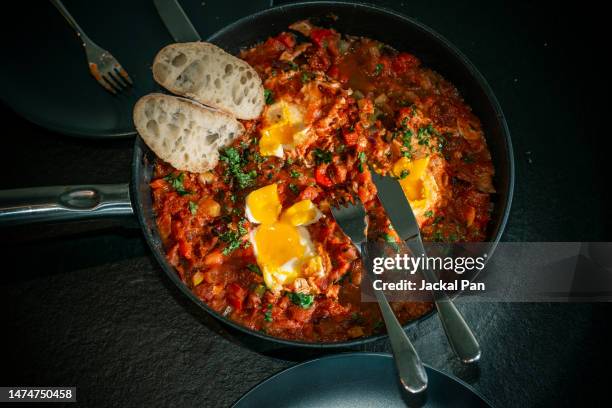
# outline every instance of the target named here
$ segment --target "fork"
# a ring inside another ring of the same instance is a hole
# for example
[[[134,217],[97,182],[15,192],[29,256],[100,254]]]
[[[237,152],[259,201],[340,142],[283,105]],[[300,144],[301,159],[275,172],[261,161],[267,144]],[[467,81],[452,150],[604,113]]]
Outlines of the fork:
[[[411,394],[417,394],[423,392],[427,387],[428,378],[423,365],[413,345],[400,324],[383,292],[373,288],[387,331],[402,387]],[[360,253],[362,252],[361,244],[365,241],[366,215],[362,203],[358,200],[357,203],[348,203],[343,206],[331,206],[331,213],[340,227]]]
[[[99,84],[112,94],[116,94],[129,86],[133,85],[133,82],[126,71],[112,54],[106,50],[100,47],[88,37],[65,7],[60,0],[51,0],[51,2],[60,12],[77,34],[85,50],[90,72]]]

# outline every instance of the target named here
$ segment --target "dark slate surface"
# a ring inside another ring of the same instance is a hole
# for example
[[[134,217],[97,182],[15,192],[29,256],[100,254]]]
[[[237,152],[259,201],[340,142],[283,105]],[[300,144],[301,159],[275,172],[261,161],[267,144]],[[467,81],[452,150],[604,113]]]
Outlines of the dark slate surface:
[[[77,385],[79,402],[86,406],[228,406],[259,381],[314,354],[298,350],[267,350],[224,328],[183,300],[155,263],[137,229],[111,222],[75,224],[0,229],[1,254],[5,264],[0,275],[1,322],[3,343],[0,385]],[[595,14],[526,3],[397,2],[383,1],[377,4],[393,7],[424,22],[451,40],[472,60],[490,82],[508,118],[516,153],[517,181],[514,207],[504,239],[511,241],[541,241],[610,240],[610,196],[603,182],[606,150],[596,123],[607,116],[597,114],[598,73],[594,72],[593,41],[599,25]],[[598,373],[610,365],[609,304],[532,304],[484,303],[459,305],[483,345],[483,359],[478,367],[463,367],[451,355],[436,317],[429,318],[408,331],[424,362],[457,376],[472,384],[496,406],[570,406],[604,396],[609,376]],[[61,184],[128,182],[132,141],[95,142],[59,136],[27,123],[5,107],[0,107],[4,160],[0,188]],[[361,347],[370,351],[389,351],[386,341]]]

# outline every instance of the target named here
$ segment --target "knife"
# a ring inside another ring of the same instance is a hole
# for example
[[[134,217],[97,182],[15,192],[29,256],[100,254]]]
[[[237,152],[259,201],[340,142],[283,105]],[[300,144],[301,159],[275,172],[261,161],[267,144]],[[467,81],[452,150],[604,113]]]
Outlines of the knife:
[[[372,179],[377,188],[379,200],[382,204],[393,227],[400,237],[419,253],[426,254],[417,221],[410,205],[399,183],[395,178],[382,176],[372,171]],[[481,354],[481,349],[473,333],[452,301],[444,291],[433,290],[434,300],[442,325],[452,349],[462,362],[469,363],[478,361]],[[435,282],[439,280],[434,271],[425,268],[420,271],[428,282]]]
[[[177,42],[188,42],[201,41],[201,37],[198,33],[180,5],[177,0],[153,0],[161,19],[173,38]]]

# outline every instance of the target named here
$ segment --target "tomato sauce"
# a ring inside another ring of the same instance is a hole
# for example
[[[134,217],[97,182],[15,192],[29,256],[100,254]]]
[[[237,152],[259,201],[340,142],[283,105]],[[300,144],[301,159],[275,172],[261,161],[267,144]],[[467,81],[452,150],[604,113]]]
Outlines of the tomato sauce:
[[[283,158],[260,155],[258,145],[263,124],[261,120],[245,121],[246,133],[223,153],[216,168],[204,174],[180,172],[161,161],[157,162],[151,187],[158,228],[169,260],[185,284],[204,302],[217,312],[248,328],[282,338],[312,342],[336,342],[384,332],[384,326],[376,304],[360,302],[360,286],[364,268],[356,250],[334,221],[328,208],[344,200],[360,199],[368,210],[370,239],[387,239],[394,234],[376,197],[376,189],[371,180],[370,167],[383,174],[393,174],[394,164],[403,158],[410,160],[426,159],[428,180],[435,186],[418,217],[424,239],[428,241],[480,241],[485,240],[490,217],[493,167],[480,122],[462,99],[455,87],[435,72],[422,66],[418,58],[371,39],[343,36],[333,30],[313,26],[306,20],[290,26],[309,39],[300,43],[293,32],[285,32],[241,53],[241,57],[254,67],[263,80],[268,104],[282,99],[300,105],[304,113],[304,125],[311,129],[310,136],[292,149],[286,150]],[[310,298],[300,298],[288,292],[274,293],[266,287],[248,238],[248,231],[254,227],[245,217],[245,197],[250,191],[276,182],[283,209],[305,198],[314,202],[326,217],[307,228],[318,252],[323,257],[326,273],[315,282],[319,291]],[[391,305],[402,324],[431,311],[431,303],[404,302]]]

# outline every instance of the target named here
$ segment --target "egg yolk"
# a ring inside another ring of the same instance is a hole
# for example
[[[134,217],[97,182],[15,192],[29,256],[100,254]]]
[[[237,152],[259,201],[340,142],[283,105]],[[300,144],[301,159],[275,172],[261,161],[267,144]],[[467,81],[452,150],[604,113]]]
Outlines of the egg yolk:
[[[427,203],[430,193],[424,182],[424,180],[427,175],[426,170],[429,163],[429,157],[410,161],[407,157],[403,157],[394,164],[392,171],[393,175],[400,178],[399,182],[405,194],[413,207],[422,207]]]
[[[254,237],[257,248],[257,256],[258,262],[268,268],[278,268],[284,265],[293,259],[303,257],[305,249],[300,239],[300,235],[297,229],[292,225],[280,222],[270,224],[263,224],[255,232]]]
[[[282,208],[278,195],[277,184],[272,184],[253,191],[246,197],[246,212],[250,220],[260,224],[250,235],[258,265],[262,270],[264,281],[269,289],[275,292],[281,291],[285,285],[292,284],[296,278],[303,276],[311,276],[322,273],[324,270],[322,258],[316,254],[316,250],[310,240],[309,232],[304,226],[317,221],[323,215],[310,200],[303,200],[289,207],[280,215]]]
[[[251,192],[246,199],[246,207],[250,214],[252,221],[264,224],[269,224],[275,222],[282,209],[278,193],[277,184],[271,184]]]
[[[299,112],[296,107],[292,107],[283,100],[269,107],[265,117],[266,126],[261,129],[261,137],[259,143],[259,149],[262,156],[271,156],[273,155],[282,157],[283,151],[282,146],[292,146],[295,142],[294,137],[303,127]]]
[[[284,211],[281,217],[281,221],[295,226],[299,226],[307,224],[317,220],[320,213],[311,200],[303,200],[290,207]]]

